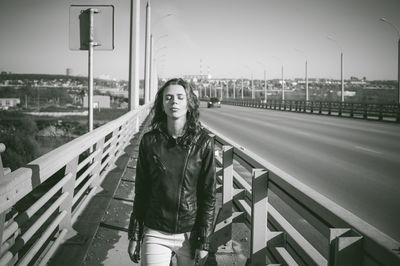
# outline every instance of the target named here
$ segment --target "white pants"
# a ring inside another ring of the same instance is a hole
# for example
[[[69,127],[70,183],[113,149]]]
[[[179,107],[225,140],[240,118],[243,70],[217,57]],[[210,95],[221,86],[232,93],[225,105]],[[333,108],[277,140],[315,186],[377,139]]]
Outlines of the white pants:
[[[141,266],[169,266],[171,258],[172,252],[175,252],[178,266],[187,266],[194,265],[195,261],[191,258],[190,249],[190,245],[189,241],[190,233],[173,234],[152,229],[145,227],[144,232],[144,236],[141,248]]]

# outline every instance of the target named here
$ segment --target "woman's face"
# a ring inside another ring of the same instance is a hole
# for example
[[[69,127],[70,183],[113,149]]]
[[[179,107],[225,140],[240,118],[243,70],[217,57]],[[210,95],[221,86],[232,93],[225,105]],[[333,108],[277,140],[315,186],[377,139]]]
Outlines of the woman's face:
[[[186,117],[187,109],[187,96],[185,90],[183,86],[174,84],[175,85],[170,85],[164,89],[163,96],[163,108],[168,118],[177,119],[181,118],[182,117]]]

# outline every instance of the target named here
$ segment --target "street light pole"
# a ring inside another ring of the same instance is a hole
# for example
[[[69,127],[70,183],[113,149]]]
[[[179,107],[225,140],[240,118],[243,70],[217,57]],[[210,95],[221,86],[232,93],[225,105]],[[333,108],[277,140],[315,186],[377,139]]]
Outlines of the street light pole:
[[[344,102],[344,83],[343,68],[343,52],[341,52],[341,102]]]
[[[397,70],[398,74],[397,81],[397,104],[400,104],[400,32],[398,28],[393,24],[390,22],[385,18],[380,18],[380,21],[384,22],[388,24],[394,28],[397,33],[398,41],[398,63]]]
[[[336,44],[339,48],[341,52],[341,102],[344,102],[344,85],[343,68],[343,50],[341,46],[339,45],[338,41],[337,41],[330,36],[327,36],[327,38],[335,43],[336,43]]]
[[[131,0],[130,25],[130,38],[129,61],[129,103],[128,103],[130,111],[137,109],[139,106],[139,55],[140,23],[140,0]]]
[[[282,85],[282,101],[286,100],[285,99],[285,95],[284,84],[284,67],[282,63],[281,73]]]
[[[237,98],[236,97],[235,92],[236,94],[235,90],[236,92],[236,80],[234,80],[233,85],[233,99]]]
[[[264,101],[267,102],[267,86],[266,73],[266,69],[265,64],[261,63],[263,62],[257,61],[258,63],[264,67]]]
[[[251,85],[252,95],[252,99],[254,99],[255,98],[254,85],[253,73],[251,73]]]
[[[151,39],[150,18],[151,14],[150,9],[151,9],[150,5],[150,1],[148,1],[146,7],[146,20],[145,41],[145,63],[144,84],[144,103],[146,104],[148,103],[150,99],[149,95],[150,85],[150,72],[151,68],[150,67],[151,64],[150,59],[151,61],[150,54],[150,43]]]
[[[244,83],[243,78],[242,76],[241,83],[241,97],[243,100],[243,92],[244,86],[243,81]]]
[[[306,93],[306,101],[309,101],[309,97],[308,84],[308,65],[307,58],[305,54],[302,50],[295,48],[296,51],[304,55],[305,57],[305,77]]]
[[[282,91],[282,101],[286,100],[285,99],[284,81],[284,67],[283,62],[280,58],[276,56],[271,56],[274,58],[278,60],[282,63],[281,71],[281,75]]]
[[[308,82],[308,70],[307,59],[305,62],[305,74],[306,82],[305,80],[306,84],[306,101],[309,101],[309,97]]]
[[[254,88],[253,75],[253,71],[249,66],[245,65],[245,67],[249,69],[251,73],[251,98],[254,99],[255,97]]]

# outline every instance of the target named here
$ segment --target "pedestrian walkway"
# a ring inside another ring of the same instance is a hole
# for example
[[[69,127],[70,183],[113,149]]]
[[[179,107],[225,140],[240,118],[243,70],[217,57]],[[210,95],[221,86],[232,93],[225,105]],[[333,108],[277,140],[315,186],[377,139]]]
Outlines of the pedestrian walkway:
[[[124,154],[118,158],[115,169],[110,172],[105,179],[98,193],[93,198],[83,213],[78,219],[73,228],[74,232],[67,236],[65,243],[61,246],[56,254],[49,262],[50,265],[86,265],[90,266],[99,265],[137,265],[130,260],[127,251],[128,243],[127,232],[134,196],[134,189],[139,143],[142,136],[148,129],[149,118],[143,124],[139,132],[134,137],[126,148]],[[249,232],[244,224],[233,224],[233,231],[232,248],[224,246],[217,250],[216,246],[210,254],[206,265],[244,265],[248,256],[249,249],[248,244]],[[222,200],[220,192],[217,195],[217,212],[221,205]],[[176,263],[174,257],[172,262]]]

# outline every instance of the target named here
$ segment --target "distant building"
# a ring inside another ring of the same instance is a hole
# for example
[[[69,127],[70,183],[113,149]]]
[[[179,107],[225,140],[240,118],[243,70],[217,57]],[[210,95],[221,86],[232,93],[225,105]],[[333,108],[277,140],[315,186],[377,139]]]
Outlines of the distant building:
[[[191,81],[196,82],[200,80],[208,80],[209,78],[209,76],[207,75],[185,75],[182,77],[186,80],[187,80]]]
[[[93,107],[94,109],[99,108],[111,108],[110,101],[110,96],[96,95],[94,95],[93,100]],[[84,108],[88,108],[88,96],[85,96],[83,102],[83,106]]]
[[[19,103],[20,105],[20,99],[18,98],[0,98],[0,109],[2,110],[6,110],[11,107],[16,107]]]

